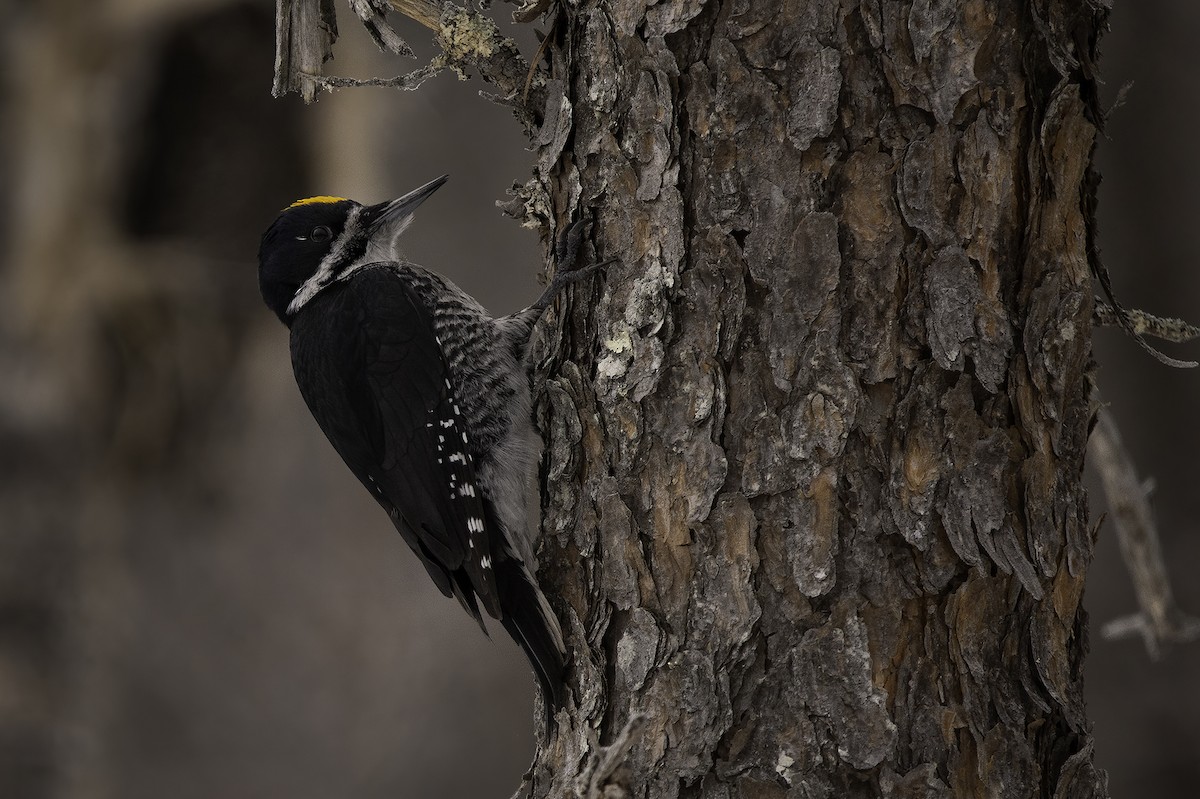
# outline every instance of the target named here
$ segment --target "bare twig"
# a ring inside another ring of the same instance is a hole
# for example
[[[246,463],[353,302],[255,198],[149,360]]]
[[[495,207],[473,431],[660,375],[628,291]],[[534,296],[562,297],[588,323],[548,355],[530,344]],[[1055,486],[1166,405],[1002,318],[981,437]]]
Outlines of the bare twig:
[[[420,87],[425,81],[441,72],[444,68],[431,64],[404,75],[392,78],[380,78],[358,79],[337,76],[311,75],[307,76],[319,86],[328,89],[363,86],[373,86],[395,88],[404,91],[413,91]]]
[[[1159,317],[1137,309],[1130,309],[1125,312],[1134,332],[1140,335],[1146,335],[1175,343],[1184,343],[1200,337],[1200,328],[1181,319],[1168,317]],[[1096,297],[1094,304],[1094,324],[1098,326],[1112,326],[1123,327],[1119,311],[1113,306]]]
[[[413,57],[414,53],[409,46],[390,25],[385,18],[386,7],[378,0],[349,0],[351,8],[360,19],[366,30],[376,44],[381,50],[405,57]]]
[[[1177,608],[1163,559],[1157,528],[1147,499],[1148,487],[1139,480],[1131,459],[1124,448],[1114,419],[1106,408],[1098,412],[1096,425],[1089,442],[1090,456],[1100,475],[1120,544],[1124,560],[1131,576],[1140,611],[1111,621],[1101,631],[1105,638],[1116,639],[1137,633],[1141,635],[1151,659],[1159,659],[1164,645],[1200,639],[1200,621]]]
[[[439,21],[445,4],[431,0],[388,0],[389,4],[402,14],[435,31],[439,30]]]
[[[1111,283],[1111,276],[1095,254],[1092,266],[1093,272],[1097,278],[1104,296],[1106,297],[1111,319],[1127,333],[1144,350],[1161,363],[1177,368],[1193,368],[1199,364],[1194,361],[1187,361],[1171,358],[1150,345],[1138,330],[1130,312],[1116,299]]]

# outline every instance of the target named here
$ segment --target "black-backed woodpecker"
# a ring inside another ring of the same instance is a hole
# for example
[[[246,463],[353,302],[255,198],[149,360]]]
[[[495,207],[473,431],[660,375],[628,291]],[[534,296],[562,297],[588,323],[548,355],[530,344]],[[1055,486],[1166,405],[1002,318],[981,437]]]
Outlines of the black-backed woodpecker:
[[[534,541],[527,488],[541,442],[533,425],[526,355],[532,327],[559,289],[590,269],[568,271],[579,241],[557,248],[560,261],[551,285],[535,304],[510,316],[491,318],[482,306],[446,278],[401,259],[396,240],[411,222],[415,209],[446,181],[443,176],[393,201],[368,206],[343,198],[322,196],[300,200],[283,210],[262,238],[259,254],[260,289],[267,305],[289,329],[294,378],[314,418],[345,463],[387,513],[443,595],[454,595],[483,628],[480,606],[501,623],[528,656],[544,693],[548,716],[562,701],[565,650],[561,630],[535,578]]]

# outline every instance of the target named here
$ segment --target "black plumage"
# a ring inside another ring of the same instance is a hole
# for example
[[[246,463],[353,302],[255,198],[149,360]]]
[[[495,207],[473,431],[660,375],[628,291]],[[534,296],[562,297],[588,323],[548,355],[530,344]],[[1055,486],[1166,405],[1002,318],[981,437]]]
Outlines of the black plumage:
[[[546,698],[548,712],[561,703],[565,652],[560,627],[534,576],[533,546],[523,491],[537,450],[524,359],[531,328],[555,291],[582,273],[560,273],[539,302],[512,316],[493,319],[472,299],[443,277],[398,259],[394,241],[411,219],[412,211],[442,183],[441,178],[397,200],[369,207],[333,196],[303,200],[285,210],[266,233],[260,250],[260,284],[265,302],[291,330],[291,352],[295,378],[310,411],[342,459],[382,507],[443,594],[455,597],[483,627],[481,610],[499,620],[530,658]]]
[[[291,325],[291,352],[295,379],[312,414],[346,464],[383,507],[443,593],[454,596],[479,620],[476,596],[490,615],[500,617],[501,610],[492,563],[497,559],[486,532],[497,523],[487,519],[467,442],[466,426],[449,383],[449,372],[434,336],[431,314],[397,272],[383,265],[367,268],[315,296]]]

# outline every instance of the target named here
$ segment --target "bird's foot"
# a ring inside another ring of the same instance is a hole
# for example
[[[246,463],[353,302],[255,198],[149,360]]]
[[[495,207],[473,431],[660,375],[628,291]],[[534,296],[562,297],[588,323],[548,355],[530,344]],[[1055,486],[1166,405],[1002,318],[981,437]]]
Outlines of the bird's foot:
[[[560,232],[555,243],[555,274],[570,270],[578,256],[578,252],[583,240],[584,231],[586,224],[583,219],[579,219]]]
[[[563,288],[593,274],[599,270],[618,261],[614,258],[576,268],[575,265],[583,239],[586,223],[581,219],[573,223],[560,233],[556,240],[554,249],[555,265],[555,272],[550,284],[534,307],[545,308]]]

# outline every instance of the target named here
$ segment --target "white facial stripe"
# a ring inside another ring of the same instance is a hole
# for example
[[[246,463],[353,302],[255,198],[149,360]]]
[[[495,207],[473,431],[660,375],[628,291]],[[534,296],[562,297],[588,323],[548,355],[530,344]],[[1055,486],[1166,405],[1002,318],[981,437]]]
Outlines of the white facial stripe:
[[[288,313],[294,315],[323,288],[335,279],[334,271],[344,259],[344,250],[360,232],[359,218],[363,210],[363,206],[354,206],[349,212],[343,231],[334,242],[329,253],[323,258],[317,271],[297,291],[288,308]]]

